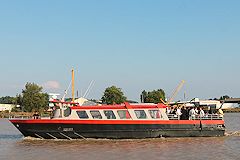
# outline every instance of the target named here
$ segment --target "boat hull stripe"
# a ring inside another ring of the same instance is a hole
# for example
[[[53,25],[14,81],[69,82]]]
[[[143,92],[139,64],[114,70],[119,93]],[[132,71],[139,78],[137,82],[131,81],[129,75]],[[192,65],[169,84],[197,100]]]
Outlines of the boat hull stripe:
[[[12,123],[31,124],[71,124],[199,124],[201,121],[201,124],[224,124],[224,120],[65,120],[53,119],[49,120],[41,119],[34,120],[36,119],[26,120],[12,120],[14,119],[10,120]]]

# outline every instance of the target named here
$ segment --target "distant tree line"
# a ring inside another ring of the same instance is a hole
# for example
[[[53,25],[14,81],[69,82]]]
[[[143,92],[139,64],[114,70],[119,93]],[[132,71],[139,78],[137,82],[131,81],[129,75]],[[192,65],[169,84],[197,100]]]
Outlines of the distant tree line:
[[[0,104],[16,104],[16,97],[4,96],[6,97],[0,97]]]
[[[225,100],[231,98],[227,95],[223,95],[225,96],[222,96],[218,99],[221,100]]]
[[[215,98],[209,100],[225,100],[231,98],[230,96],[226,95],[222,96],[219,98]]]

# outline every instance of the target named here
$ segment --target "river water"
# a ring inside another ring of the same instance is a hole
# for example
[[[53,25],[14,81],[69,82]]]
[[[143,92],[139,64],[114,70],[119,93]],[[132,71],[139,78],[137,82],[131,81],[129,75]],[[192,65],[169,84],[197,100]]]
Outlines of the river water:
[[[132,140],[93,140],[95,139],[67,141],[69,140],[42,140],[23,138],[20,132],[6,119],[0,119],[0,160],[51,160],[49,159],[58,160],[130,160],[134,159],[139,160],[210,160],[240,160],[240,113],[225,113],[225,124],[227,128],[227,135],[224,137],[209,137],[195,138],[166,138],[154,139]]]

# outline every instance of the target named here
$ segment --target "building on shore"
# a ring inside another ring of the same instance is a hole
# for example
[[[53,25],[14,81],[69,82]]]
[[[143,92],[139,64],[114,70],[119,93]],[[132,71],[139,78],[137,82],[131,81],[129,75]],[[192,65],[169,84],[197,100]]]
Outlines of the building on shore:
[[[10,111],[11,113],[12,109],[17,105],[12,104],[0,104],[0,111]]]
[[[216,100],[200,100],[199,98],[195,98],[190,101],[184,101],[186,102],[182,101],[176,103],[179,104],[185,104],[185,106],[190,107],[194,106],[199,107],[208,107],[216,109],[222,108],[220,109],[226,109],[239,108],[240,106],[240,101],[235,101],[237,100],[233,101],[229,100],[224,101]]]

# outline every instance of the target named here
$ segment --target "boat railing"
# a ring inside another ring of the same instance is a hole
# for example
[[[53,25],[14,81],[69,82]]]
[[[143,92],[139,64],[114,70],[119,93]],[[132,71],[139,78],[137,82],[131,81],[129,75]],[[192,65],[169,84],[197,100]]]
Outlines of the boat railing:
[[[189,120],[223,120],[223,115],[217,114],[209,114],[202,116],[198,115],[194,115],[189,117]],[[167,114],[167,115],[170,121],[171,120],[180,120],[180,115],[172,114]]]
[[[180,120],[180,116],[175,114],[167,114],[169,120]]]
[[[32,116],[18,115],[13,115],[8,117],[10,118],[8,119],[32,119]]]
[[[18,115],[12,115],[14,116],[9,116],[9,119],[50,119],[50,117],[41,117],[43,116],[39,117],[41,116],[37,117],[32,116]]]

